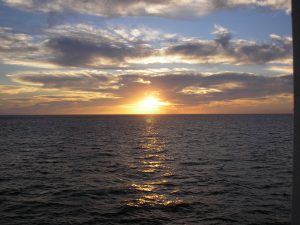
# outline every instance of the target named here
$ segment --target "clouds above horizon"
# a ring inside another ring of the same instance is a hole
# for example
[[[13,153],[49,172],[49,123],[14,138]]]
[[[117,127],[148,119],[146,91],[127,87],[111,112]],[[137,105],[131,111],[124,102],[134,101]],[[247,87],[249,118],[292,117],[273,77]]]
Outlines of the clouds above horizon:
[[[207,75],[190,71],[182,72],[168,72],[151,74],[136,74],[123,72],[123,73],[116,75],[109,74],[97,71],[85,71],[80,71],[66,72],[62,71],[40,72],[26,72],[18,74],[10,75],[10,78],[17,83],[31,87],[50,90],[81,91],[79,92],[99,93],[111,97],[119,98],[123,104],[130,99],[141,96],[145,93],[152,93],[160,95],[169,100],[174,104],[185,105],[194,105],[216,101],[224,101],[240,99],[250,99],[261,98],[275,95],[292,93],[292,75],[284,75],[277,77],[267,77],[244,73],[222,73]]]
[[[194,61],[210,63],[210,62],[221,63],[254,64],[264,64],[270,62],[276,62],[292,58],[292,51],[293,49],[291,37],[281,37],[274,34],[270,34],[270,42],[259,43],[252,41],[239,39],[237,40],[233,39],[232,33],[226,28],[216,25],[213,33],[217,37],[213,40],[208,40],[192,39],[169,47],[165,49],[166,55],[175,55],[180,56],[181,59],[189,59]]]
[[[115,0],[111,1],[95,0],[86,1],[74,0],[2,0],[3,3],[9,6],[32,11],[38,11],[46,13],[71,11],[80,13],[106,17],[123,16],[155,16],[171,18],[187,18],[201,16],[208,14],[215,11],[243,7],[255,7],[259,8],[264,7],[274,10],[284,10],[288,12],[291,10],[291,2],[288,0],[186,0],[182,1],[170,0]]]
[[[235,107],[237,112],[242,112],[246,109],[253,110],[259,106],[266,112],[269,108],[264,108],[266,104],[275,107],[285,107],[280,110],[289,110],[288,106],[292,101],[292,93],[293,79],[292,75],[284,75],[276,77],[267,77],[246,73],[237,73],[229,72],[206,75],[191,71],[182,71],[150,72],[144,74],[140,71],[136,73],[123,71],[118,74],[111,74],[95,70],[85,70],[63,71],[56,70],[45,72],[25,72],[9,75],[10,79],[15,82],[15,86],[0,85],[0,105],[5,106],[0,110],[1,114],[12,112],[40,113],[51,112],[80,113],[97,111],[103,113],[128,113],[128,107],[146,95],[154,95],[169,103],[167,113],[182,112],[182,110],[190,110],[206,112],[221,112],[224,106],[230,113],[230,108]]]
[[[292,37],[284,37],[274,34],[270,34],[269,40],[264,42],[257,42],[252,40],[234,39],[233,34],[227,29],[221,26],[216,25],[213,33],[215,37],[213,40],[193,37],[185,37],[178,34],[170,34],[144,27],[128,29],[124,27],[107,27],[103,30],[90,25],[82,24],[73,25],[69,24],[65,24],[46,29],[41,34],[31,36],[27,34],[17,33],[9,28],[0,28],[0,40],[3,44],[0,50],[1,61],[4,63],[44,67],[48,65],[54,67],[69,67],[107,69],[131,68],[139,64],[162,63],[168,64],[173,63],[202,64],[210,63],[241,64],[292,63]]]
[[[181,1],[169,0],[96,0],[84,1],[74,0],[0,0],[0,69],[0,114],[19,113],[126,113],[130,105],[149,95],[154,95],[167,103],[164,112],[173,113],[211,113],[222,112],[223,108],[229,112],[270,112],[273,106],[276,112],[291,112],[292,108],[293,45],[290,19],[291,1],[287,0],[185,0]]]

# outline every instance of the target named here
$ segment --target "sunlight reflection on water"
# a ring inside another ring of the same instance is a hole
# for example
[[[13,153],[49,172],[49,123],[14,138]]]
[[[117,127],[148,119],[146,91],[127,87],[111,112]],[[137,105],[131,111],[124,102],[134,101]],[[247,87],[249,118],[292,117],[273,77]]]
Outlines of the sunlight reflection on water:
[[[137,167],[139,172],[146,175],[145,176],[150,178],[145,180],[138,183],[133,183],[129,186],[139,192],[139,197],[135,199],[128,202],[127,205],[135,207],[146,206],[167,206],[180,204],[183,202],[177,197],[173,195],[178,192],[178,188],[174,189],[174,185],[170,185],[171,181],[165,178],[173,175],[173,170],[170,165],[166,163],[166,160],[170,158],[166,151],[166,144],[163,138],[159,135],[158,130],[155,126],[155,122],[154,118],[146,118],[146,126],[144,131],[142,135],[143,138],[139,147],[142,157],[137,161],[135,166]],[[150,176],[146,176],[150,174]]]

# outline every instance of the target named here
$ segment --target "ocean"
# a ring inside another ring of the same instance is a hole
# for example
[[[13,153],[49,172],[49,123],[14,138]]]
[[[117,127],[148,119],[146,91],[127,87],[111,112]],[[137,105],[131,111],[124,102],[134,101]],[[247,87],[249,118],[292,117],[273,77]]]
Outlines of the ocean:
[[[291,216],[293,115],[164,115],[108,116],[0,116],[0,225],[40,225],[149,224],[158,225],[162,224],[237,225],[277,225],[290,224]]]

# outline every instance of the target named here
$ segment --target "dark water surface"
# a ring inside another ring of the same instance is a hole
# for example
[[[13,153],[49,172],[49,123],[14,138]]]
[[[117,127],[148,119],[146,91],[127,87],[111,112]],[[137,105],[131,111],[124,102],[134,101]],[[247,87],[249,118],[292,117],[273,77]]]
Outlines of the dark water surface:
[[[293,117],[289,115],[166,115],[160,116],[27,116],[0,116],[0,225],[17,225],[114,224],[193,224],[208,225],[219,224],[254,225],[289,224],[291,211]]]

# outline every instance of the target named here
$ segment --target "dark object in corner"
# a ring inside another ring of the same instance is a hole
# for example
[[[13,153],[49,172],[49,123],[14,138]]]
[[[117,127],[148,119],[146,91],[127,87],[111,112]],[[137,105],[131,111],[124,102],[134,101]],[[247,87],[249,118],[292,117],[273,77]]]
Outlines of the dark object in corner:
[[[299,3],[297,6],[296,0],[292,0],[292,19],[293,37],[294,71],[294,140],[293,171],[293,190],[292,221],[292,225],[300,225],[300,137],[300,94],[300,88],[299,90],[300,82],[300,49],[299,51],[300,43],[300,28],[299,30],[300,25],[299,20],[300,22],[300,16]]]

